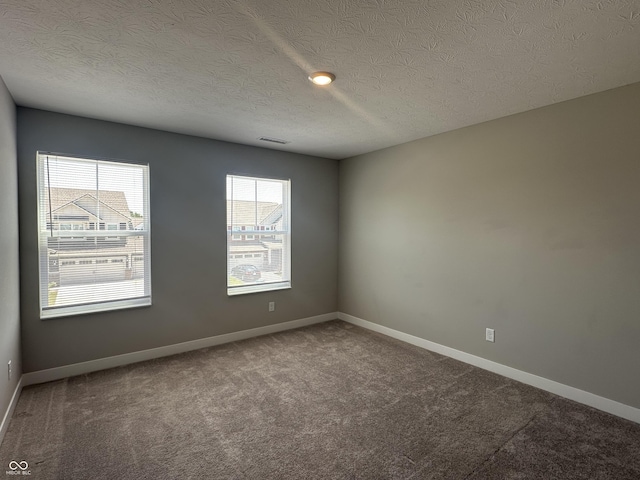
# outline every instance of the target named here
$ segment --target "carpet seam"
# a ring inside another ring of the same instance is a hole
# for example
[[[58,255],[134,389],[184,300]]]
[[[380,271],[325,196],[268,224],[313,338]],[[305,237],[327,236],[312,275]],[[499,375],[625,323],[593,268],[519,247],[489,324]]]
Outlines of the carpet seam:
[[[464,477],[464,480],[468,480],[472,476],[481,471],[484,466],[494,458],[496,454],[504,448],[506,444],[510,442],[513,438],[526,428],[537,418],[539,414],[535,413],[528,422],[518,429],[506,440],[491,453],[487,457],[483,462],[471,471],[468,475]]]

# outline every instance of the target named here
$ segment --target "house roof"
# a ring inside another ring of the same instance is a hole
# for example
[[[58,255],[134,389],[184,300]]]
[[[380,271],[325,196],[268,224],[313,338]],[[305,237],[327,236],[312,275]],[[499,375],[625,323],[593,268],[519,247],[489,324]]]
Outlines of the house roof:
[[[95,198],[99,197],[100,202],[106,205],[122,215],[130,219],[130,210],[124,192],[120,191],[99,190],[97,193],[95,190],[67,188],[51,187],[51,210],[54,211],[85,196],[89,196]],[[47,191],[45,191],[45,202],[48,202]],[[92,214],[94,212],[87,212]]]
[[[233,201],[227,201],[227,218],[230,218],[233,213],[232,223],[235,225],[270,225],[277,222],[281,215],[274,214],[283,207],[280,204],[272,202],[258,202],[239,200]]]

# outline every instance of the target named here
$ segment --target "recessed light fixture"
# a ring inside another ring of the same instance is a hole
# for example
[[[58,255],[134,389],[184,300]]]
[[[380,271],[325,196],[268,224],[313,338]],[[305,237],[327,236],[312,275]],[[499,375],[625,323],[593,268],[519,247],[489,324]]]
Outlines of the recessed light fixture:
[[[317,85],[323,86],[331,83],[335,80],[336,76],[330,72],[326,72],[320,71],[321,72],[316,72],[312,74],[308,77],[310,81]]]

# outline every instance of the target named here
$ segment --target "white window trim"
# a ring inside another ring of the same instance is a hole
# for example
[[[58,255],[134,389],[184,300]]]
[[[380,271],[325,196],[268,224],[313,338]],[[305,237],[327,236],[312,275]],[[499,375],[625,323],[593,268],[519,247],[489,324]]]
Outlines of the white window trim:
[[[291,289],[291,282],[290,281],[286,282],[277,282],[242,286],[228,287],[228,296],[233,296],[254,293],[270,291],[282,290],[287,289]]]
[[[244,175],[229,174],[228,176],[237,177],[243,177],[251,179],[278,181],[288,182],[285,194],[283,197],[283,211],[287,211],[286,223],[288,228],[285,230],[276,230],[274,226],[272,230],[261,230],[257,228],[250,230],[241,230],[242,235],[263,235],[267,231],[272,235],[283,235],[283,248],[282,250],[283,262],[285,276],[288,280],[277,282],[270,282],[248,285],[239,285],[229,286],[227,283],[227,296],[234,296],[255,293],[288,289],[292,289],[291,270],[291,238],[292,232],[291,193],[292,187],[290,179]],[[233,234],[238,231],[233,229],[227,231],[227,248],[226,252],[227,262],[227,269],[229,264],[229,245]],[[227,270],[227,280],[230,272]],[[228,225],[230,219],[226,219]]]
[[[104,301],[93,304],[85,304],[73,305],[62,307],[52,307],[51,309],[44,307],[41,312],[41,318],[44,319],[64,317],[94,313],[134,308],[147,307],[151,305],[151,297],[145,297],[122,300]]]
[[[41,156],[59,156],[80,161],[85,160],[98,163],[111,164],[123,163],[133,165],[128,162],[120,162],[116,160],[102,159],[85,156],[79,156],[49,152],[38,151],[36,155],[37,180],[38,236],[39,280],[39,301],[40,319],[47,319],[118,310],[151,306],[152,302],[151,281],[151,240],[150,215],[148,211],[144,219],[144,229],[135,231],[123,230],[117,230],[119,236],[143,236],[145,244],[144,267],[148,275],[144,276],[146,296],[117,300],[105,300],[99,302],[52,307],[48,307],[48,288],[44,290],[43,285],[48,282],[49,261],[48,257],[47,236],[42,234],[43,232],[54,233],[58,237],[77,237],[80,232],[71,230],[66,231],[54,230],[47,228],[46,213],[40,209],[44,163],[40,161]],[[144,171],[145,183],[146,187],[144,192],[146,205],[150,207],[150,186],[148,165],[139,164],[138,166],[147,167]],[[107,230],[99,230],[99,224],[97,230],[81,230],[81,237],[105,237]]]

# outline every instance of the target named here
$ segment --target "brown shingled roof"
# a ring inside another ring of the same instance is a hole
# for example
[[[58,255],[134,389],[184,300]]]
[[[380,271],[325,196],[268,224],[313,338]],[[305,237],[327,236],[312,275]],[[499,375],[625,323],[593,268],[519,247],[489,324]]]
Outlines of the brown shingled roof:
[[[51,187],[51,210],[54,211],[63,206],[85,195],[89,195],[95,198],[98,196],[100,201],[130,219],[130,210],[124,192],[118,191],[80,189]],[[45,189],[45,204],[48,208],[48,201],[47,192]]]
[[[233,211],[233,218],[232,220],[234,225],[266,225],[265,220],[272,220],[267,218],[280,207],[280,204],[273,202],[258,202],[241,200],[227,201],[227,216],[228,220],[232,211]]]

